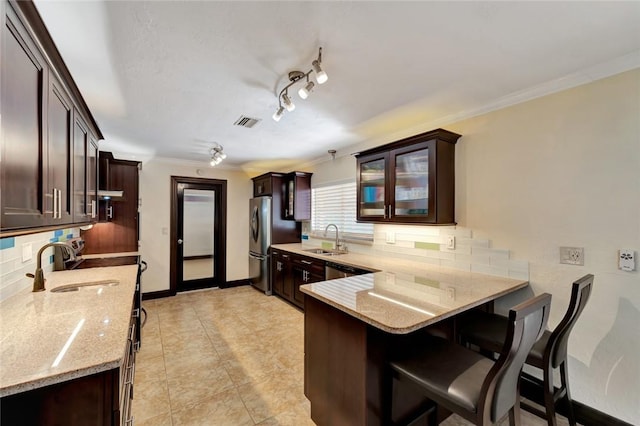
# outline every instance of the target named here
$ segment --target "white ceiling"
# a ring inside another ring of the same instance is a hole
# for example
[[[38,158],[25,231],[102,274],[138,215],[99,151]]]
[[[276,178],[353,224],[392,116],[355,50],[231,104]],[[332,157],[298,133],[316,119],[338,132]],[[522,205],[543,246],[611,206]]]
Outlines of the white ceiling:
[[[325,156],[328,149],[338,149],[408,128],[460,118],[640,66],[640,2],[410,2],[314,1],[304,2],[186,1],[36,1],[36,5],[105,137],[100,148],[134,160],[158,157],[207,162],[212,140],[222,144],[229,158],[222,164],[267,169]],[[277,94],[286,84],[289,70],[308,71],[320,45],[323,49],[323,66],[330,79],[304,101],[293,95],[296,110],[286,114],[277,124],[271,117],[278,105]],[[232,125],[242,114],[263,120],[250,130]]]

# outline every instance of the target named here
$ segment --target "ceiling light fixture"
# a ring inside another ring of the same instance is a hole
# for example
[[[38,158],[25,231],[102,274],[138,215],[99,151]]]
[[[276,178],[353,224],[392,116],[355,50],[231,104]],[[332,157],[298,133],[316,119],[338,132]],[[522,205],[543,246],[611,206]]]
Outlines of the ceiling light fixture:
[[[211,157],[210,164],[213,167],[217,165],[227,158],[227,156],[223,151],[223,147],[219,144],[216,143],[216,146],[210,149],[210,153]]]
[[[312,62],[312,69],[305,73],[301,71],[293,71],[289,72],[288,76],[290,83],[285,86],[280,92],[278,96],[279,103],[277,111],[274,113],[272,118],[278,123],[284,114],[285,109],[289,112],[293,111],[296,108],[288,94],[288,89],[296,83],[305,79],[306,85],[298,90],[298,95],[303,99],[307,99],[310,94],[313,90],[316,84],[312,81],[310,81],[309,76],[314,71],[317,84],[323,84],[328,80],[328,76],[321,66],[322,58],[322,47],[319,48],[318,58]]]

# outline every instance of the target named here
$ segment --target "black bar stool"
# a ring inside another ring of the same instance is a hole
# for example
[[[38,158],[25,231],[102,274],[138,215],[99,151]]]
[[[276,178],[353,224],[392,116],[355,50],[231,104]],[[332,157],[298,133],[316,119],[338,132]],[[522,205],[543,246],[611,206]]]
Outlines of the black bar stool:
[[[409,354],[390,363],[392,377],[400,382],[408,381],[419,387],[421,392],[430,400],[456,413],[477,425],[487,425],[496,423],[508,413],[510,425],[520,425],[519,398],[519,378],[525,360],[535,341],[541,336],[545,329],[550,308],[551,295],[543,294],[518,305],[510,310],[504,350],[495,362],[457,344],[438,337],[429,338],[417,353]],[[436,424],[436,410],[432,405],[427,413],[430,424]],[[424,411],[402,424],[411,424],[417,419],[425,415]],[[391,393],[395,392],[392,384]]]
[[[569,306],[563,318],[553,331],[546,330],[540,339],[535,343],[526,360],[526,364],[534,366],[543,371],[543,381],[527,374],[527,379],[541,384],[544,391],[544,400],[546,413],[523,403],[523,408],[543,418],[547,418],[549,426],[556,426],[555,405],[558,400],[565,397],[568,408],[567,417],[571,426],[576,424],[569,388],[567,369],[567,349],[569,336],[572,329],[585,306],[589,298],[594,277],[591,273],[579,279],[573,283]],[[492,355],[501,351],[507,334],[508,321],[506,317],[478,311],[471,313],[464,319],[459,331],[460,343],[467,345],[472,344],[478,346],[482,353]],[[556,393],[554,389],[553,378],[553,369],[560,367],[561,386]]]

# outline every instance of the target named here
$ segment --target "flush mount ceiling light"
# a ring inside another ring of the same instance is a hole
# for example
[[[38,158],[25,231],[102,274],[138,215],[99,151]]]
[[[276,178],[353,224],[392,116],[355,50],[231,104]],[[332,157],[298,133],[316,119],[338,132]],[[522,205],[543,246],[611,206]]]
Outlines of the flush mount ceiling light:
[[[278,96],[279,104],[277,111],[273,114],[273,119],[278,123],[284,114],[285,110],[290,112],[294,110],[295,106],[290,97],[288,91],[293,85],[299,82],[307,82],[304,86],[299,89],[298,94],[302,99],[307,99],[316,85],[313,81],[310,81],[309,75],[314,71],[317,84],[323,84],[328,80],[328,76],[321,66],[322,56],[322,47],[319,48],[318,58],[312,62],[312,69],[305,73],[301,71],[293,71],[289,72],[288,76],[290,83],[285,86],[280,92]]]
[[[220,144],[215,144],[217,145],[210,149],[210,153],[211,157],[210,164],[213,167],[217,165],[223,161],[228,156],[223,152],[223,148]]]

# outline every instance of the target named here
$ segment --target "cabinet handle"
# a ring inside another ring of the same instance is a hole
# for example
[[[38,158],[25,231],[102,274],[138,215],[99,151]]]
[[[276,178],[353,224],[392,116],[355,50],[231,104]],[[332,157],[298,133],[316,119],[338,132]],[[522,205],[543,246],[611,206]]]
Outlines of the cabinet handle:
[[[285,217],[288,217],[289,216],[288,211],[288,209],[285,209]]]
[[[56,188],[53,188],[53,219],[57,219],[57,215],[58,201],[57,196],[58,198],[58,193]]]
[[[62,190],[58,189],[57,191],[58,193],[57,202],[58,200],[57,216],[58,214],[57,218],[60,219],[62,218]]]
[[[109,206],[107,209],[107,217],[108,219],[112,219],[113,217],[113,206]]]
[[[308,265],[310,265],[313,263],[310,261],[304,260],[300,260],[302,261],[300,262]]]
[[[390,203],[388,206],[388,218],[391,219],[392,217],[392,206]]]
[[[140,316],[140,312],[139,308],[137,308],[132,311],[132,315],[135,319],[136,318]]]
[[[285,258],[287,258],[288,260],[289,256],[290,255],[284,255],[283,253],[282,257]]]
[[[124,385],[134,384],[133,383],[135,375],[135,363],[131,363],[133,364],[128,367],[127,368],[127,372],[125,381]]]
[[[96,202],[95,200],[91,200],[91,218],[95,218],[96,216]]]
[[[387,217],[387,205],[385,204],[383,212],[383,218],[386,219]]]
[[[58,193],[57,200],[58,205],[57,206],[57,218],[60,219],[62,215],[61,213],[62,207],[61,192],[62,191],[58,189],[57,192]]]
[[[282,271],[282,263],[279,261],[277,261],[277,271]]]

